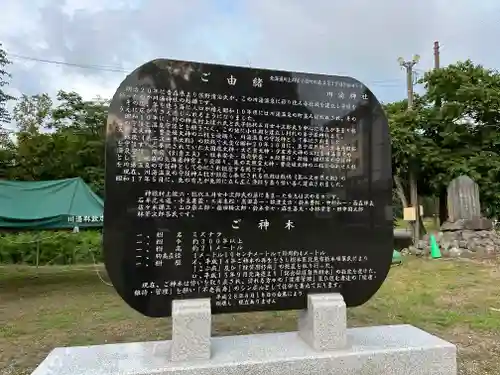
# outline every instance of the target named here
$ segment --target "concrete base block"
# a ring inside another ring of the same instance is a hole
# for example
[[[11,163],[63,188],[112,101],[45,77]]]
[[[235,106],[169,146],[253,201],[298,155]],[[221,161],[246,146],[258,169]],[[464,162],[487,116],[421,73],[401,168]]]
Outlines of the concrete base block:
[[[299,319],[299,336],[315,350],[320,351],[329,351],[334,350],[343,349],[347,346],[346,329],[346,305],[341,294],[312,294],[308,295],[307,305],[307,309],[301,312]]]
[[[210,299],[188,299],[186,300],[174,300],[172,303],[172,343],[170,349],[170,358],[173,362],[177,362],[204,359],[210,359],[211,327],[211,304]]]
[[[319,352],[306,343],[297,332],[238,336],[219,337],[211,339],[212,354],[210,359],[181,362],[172,361],[167,354],[171,349],[172,342],[168,341],[115,344],[54,349],[31,375],[247,375],[394,375],[457,375],[456,349],[454,345],[410,325],[397,325],[346,329],[348,346],[341,350]]]

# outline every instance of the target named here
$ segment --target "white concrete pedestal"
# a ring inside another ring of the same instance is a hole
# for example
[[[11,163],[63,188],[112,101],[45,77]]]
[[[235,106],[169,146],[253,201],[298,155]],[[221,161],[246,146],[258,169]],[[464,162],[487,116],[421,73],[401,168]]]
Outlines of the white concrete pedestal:
[[[346,310],[344,301],[340,295],[325,294],[308,296],[308,309],[300,316],[298,332],[277,333],[210,338],[211,317],[209,300],[187,300],[174,302],[172,315],[173,329],[172,340],[166,341],[129,343],[63,348],[55,348],[31,375],[241,375],[420,375],[456,375],[456,349],[454,345],[410,325],[382,326],[346,329]]]
[[[172,338],[169,352],[171,361],[176,362],[189,361],[203,359],[207,360],[210,358],[211,328],[211,310],[210,299],[193,299],[189,300],[173,301],[172,308]]]

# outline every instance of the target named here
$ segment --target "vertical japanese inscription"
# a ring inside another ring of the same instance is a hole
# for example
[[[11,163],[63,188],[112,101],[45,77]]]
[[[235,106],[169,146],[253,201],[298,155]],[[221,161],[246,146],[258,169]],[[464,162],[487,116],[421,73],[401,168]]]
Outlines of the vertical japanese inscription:
[[[387,214],[391,201],[390,145],[387,122],[379,104],[369,90],[353,78],[263,70],[167,60],[156,60],[140,67],[122,83],[113,99],[108,119],[106,154],[106,193],[104,242],[106,267],[117,291],[132,307],[149,316],[168,316],[173,298],[212,297],[214,313],[221,312],[304,308],[307,292],[341,291],[349,307],[365,303],[380,287],[389,269],[392,253],[392,216]]]

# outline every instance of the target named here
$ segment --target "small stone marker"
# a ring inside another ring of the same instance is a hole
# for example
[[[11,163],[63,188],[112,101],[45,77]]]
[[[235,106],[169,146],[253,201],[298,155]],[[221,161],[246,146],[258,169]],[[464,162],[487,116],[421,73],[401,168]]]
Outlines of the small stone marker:
[[[392,179],[388,123],[380,104],[364,85],[350,77],[278,71],[159,59],[139,67],[123,81],[113,98],[108,118],[106,148],[106,193],[104,229],[105,264],[112,282],[121,297],[137,311],[152,317],[170,316],[173,299],[212,298],[212,313],[294,309],[306,308],[308,293],[341,292],[347,306],[362,305],[379,289],[391,266],[393,246],[392,215],[386,215],[391,205]]]
[[[451,181],[448,187],[447,192],[448,214],[450,222],[455,222],[462,219],[469,220],[479,218],[481,217],[481,212],[479,190],[477,183],[467,176],[463,175]]]

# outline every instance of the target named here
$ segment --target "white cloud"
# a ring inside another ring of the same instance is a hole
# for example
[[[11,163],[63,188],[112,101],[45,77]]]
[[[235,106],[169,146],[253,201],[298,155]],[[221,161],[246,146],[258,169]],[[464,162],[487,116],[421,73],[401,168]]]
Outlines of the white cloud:
[[[105,75],[101,77],[93,77],[87,78],[77,74],[73,74],[68,76],[67,76],[71,82],[72,90],[80,94],[84,100],[90,100],[94,99],[98,96],[105,98],[112,98],[117,88],[115,81],[116,81],[116,75],[113,77]],[[125,78],[125,74],[123,74],[123,79]]]
[[[473,2],[466,0],[431,0],[418,2],[357,0],[346,1],[304,0],[152,0],[145,2],[126,0],[109,2],[100,0],[69,0],[57,2],[48,0],[4,0],[0,17],[0,39],[10,53],[74,63],[110,66],[130,70],[153,58],[164,57],[281,69],[351,75],[365,82],[384,101],[400,99],[405,95],[404,76],[396,61],[398,56],[409,58],[416,52],[423,57],[417,69],[426,70],[433,66],[432,46],[435,39],[443,45],[441,62],[445,64],[467,58],[490,67],[500,66],[500,52],[494,48],[496,36],[500,34],[500,3],[492,0]],[[48,91],[52,96],[60,89],[79,92],[86,98],[99,96],[110,97],[126,74],[24,61],[16,58],[11,69],[13,76],[10,90],[32,94]]]
[[[82,11],[92,13],[97,13],[102,11],[106,9],[120,9],[126,5],[126,1],[119,1],[107,2],[99,0],[84,0],[86,1],[78,0],[65,0],[64,4],[61,8],[63,12],[71,17],[73,17],[77,12]]]

